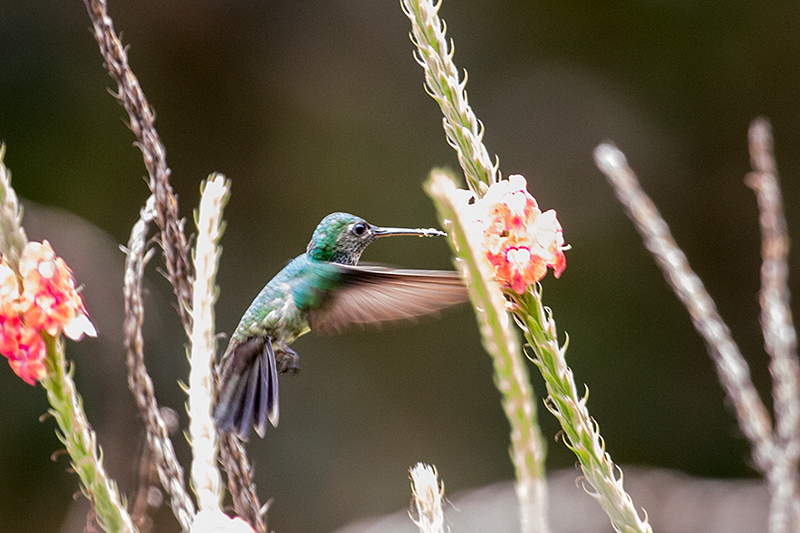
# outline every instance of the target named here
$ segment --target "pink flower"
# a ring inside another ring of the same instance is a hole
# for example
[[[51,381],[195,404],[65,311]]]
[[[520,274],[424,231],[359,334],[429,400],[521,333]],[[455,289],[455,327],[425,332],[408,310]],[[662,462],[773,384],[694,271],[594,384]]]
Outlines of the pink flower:
[[[24,249],[20,261],[20,273],[23,278],[24,289],[20,299],[20,311],[26,324],[35,329],[46,331],[49,335],[54,336],[62,329],[72,340],[80,340],[84,334],[95,336],[96,332],[88,317],[82,300],[75,287],[72,272],[63,260],[55,255],[49,242],[45,240],[41,243],[30,242]],[[72,327],[76,324],[80,327]]]
[[[30,242],[25,247],[20,257],[19,271],[22,281],[22,293],[16,273],[6,264],[0,262],[0,352],[7,358],[12,369],[29,384],[34,384],[46,375],[44,360],[46,356],[46,347],[41,331],[55,337],[61,331],[74,340],[79,340],[84,334],[96,336],[95,328],[89,320],[82,300],[75,287],[72,273],[63,260],[55,255],[49,242],[42,243]]]
[[[543,260],[535,254],[535,246],[532,242],[525,240],[520,240],[515,236],[496,240],[497,247],[495,251],[487,250],[486,255],[494,269],[496,279],[519,294],[523,294],[529,285],[543,278],[547,271],[547,266]]]
[[[17,353],[19,349],[19,344],[21,329],[23,326],[21,318],[18,313],[16,307],[16,303],[19,297],[18,285],[16,276],[11,268],[5,264],[0,264],[0,353],[9,356]]]
[[[9,357],[18,353],[20,337],[23,325],[20,317],[13,305],[13,301],[4,299],[0,304],[0,353]]]
[[[546,275],[548,268],[552,268],[557,279],[566,267],[562,229],[553,210],[541,213],[535,200],[527,191],[525,177],[514,175],[491,186],[484,197],[478,200],[470,208],[476,222],[483,230],[482,250],[494,269],[495,277],[503,286],[523,295],[529,285],[536,283]]]
[[[540,213],[536,200],[526,191],[526,179],[520,175],[512,175],[506,180],[502,180],[492,185],[482,200],[486,204],[488,213],[492,224],[490,231],[498,231],[509,230],[522,231],[530,219]]]
[[[0,353],[7,357],[12,368],[22,379],[31,384],[44,377],[46,371],[43,363],[46,353],[44,341],[37,331],[24,324],[18,310],[19,298],[19,291],[17,277],[9,266],[5,264],[0,264]]]

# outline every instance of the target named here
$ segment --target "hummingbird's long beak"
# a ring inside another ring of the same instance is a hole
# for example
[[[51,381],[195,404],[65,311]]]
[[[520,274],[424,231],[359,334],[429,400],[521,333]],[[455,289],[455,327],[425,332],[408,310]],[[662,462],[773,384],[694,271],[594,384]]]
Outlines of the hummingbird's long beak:
[[[447,236],[447,233],[441,231],[433,228],[417,228],[413,229],[407,228],[394,228],[374,227],[373,225],[372,232],[376,237],[380,237],[400,235],[413,235],[423,237]]]

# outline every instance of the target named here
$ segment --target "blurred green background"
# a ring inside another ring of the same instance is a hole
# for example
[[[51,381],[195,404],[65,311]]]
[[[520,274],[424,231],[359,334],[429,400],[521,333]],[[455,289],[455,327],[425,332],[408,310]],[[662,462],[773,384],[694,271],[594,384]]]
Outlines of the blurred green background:
[[[562,280],[544,279],[544,294],[561,330],[570,333],[569,359],[578,381],[592,389],[589,404],[615,462],[659,466],[707,477],[754,477],[748,451],[701,342],[592,160],[592,148],[609,138],[623,150],[713,297],[750,363],[762,397],[769,403],[769,380],[758,321],[759,239],[755,198],[742,182],[750,167],[746,141],[748,122],[761,113],[772,121],[790,231],[800,235],[800,66],[800,5],[787,1],[748,2],[445,0],[441,13],[456,44],[455,63],[469,72],[469,100],[485,127],[488,150],[499,155],[503,174],[523,173],[543,209],[556,209],[570,245]],[[423,91],[423,73],[412,57],[408,22],[396,0],[301,1],[225,0],[112,2],[109,10],[130,51],[131,64],[157,114],[183,216],[191,220],[202,179],[216,170],[233,180],[219,277],[218,330],[229,334],[260,287],[305,246],[318,220],[334,210],[356,213],[379,225],[435,226],[434,209],[420,186],[433,166],[458,167],[455,155],[445,141],[438,107]],[[353,520],[402,508],[409,502],[407,468],[419,460],[436,464],[450,494],[511,477],[507,428],[473,316],[466,307],[420,323],[329,337],[306,336],[294,344],[303,364],[299,375],[281,379],[281,427],[248,444],[261,496],[275,499],[268,517],[276,531],[326,532]],[[1,0],[0,19],[0,134],[18,193],[30,202],[25,222],[31,239],[49,238],[74,269],[101,337],[67,346],[87,411],[104,447],[107,465],[131,500],[134,494],[143,433],[127,389],[121,335],[123,254],[119,251],[147,196],[143,165],[122,109],[107,92],[110,86],[81,1]],[[37,421],[47,408],[43,391],[23,384],[4,363],[0,367],[0,531],[81,531],[86,510],[72,501],[79,488],[64,456],[50,458],[59,448],[52,420]],[[183,339],[170,288],[155,270],[155,259],[148,275],[146,352],[159,399],[186,419],[178,381],[188,379]],[[373,244],[363,259],[417,268],[450,268],[444,241],[397,238]],[[550,469],[571,467],[575,460],[555,437],[558,424],[540,407]],[[156,513],[160,531],[175,531],[168,509]],[[178,434],[177,449],[188,466],[188,447]],[[541,396],[544,384],[534,375],[534,387]]]

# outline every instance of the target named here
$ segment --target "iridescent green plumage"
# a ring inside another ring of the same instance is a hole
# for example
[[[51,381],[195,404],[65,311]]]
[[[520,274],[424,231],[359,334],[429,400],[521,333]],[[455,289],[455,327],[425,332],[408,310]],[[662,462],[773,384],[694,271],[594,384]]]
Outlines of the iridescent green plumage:
[[[297,369],[298,355],[288,347],[295,339],[310,331],[321,333],[338,331],[352,324],[376,323],[424,315],[467,300],[467,292],[456,272],[394,269],[374,266],[357,266],[358,261],[365,248],[378,237],[394,235],[445,235],[437,230],[382,228],[371,225],[359,217],[345,213],[333,213],[322,220],[315,230],[306,252],[293,260],[264,287],[247,310],[233,334],[220,364],[220,391],[214,416],[221,431],[234,431],[246,439],[251,424],[262,437],[268,422],[278,425],[278,373]]]

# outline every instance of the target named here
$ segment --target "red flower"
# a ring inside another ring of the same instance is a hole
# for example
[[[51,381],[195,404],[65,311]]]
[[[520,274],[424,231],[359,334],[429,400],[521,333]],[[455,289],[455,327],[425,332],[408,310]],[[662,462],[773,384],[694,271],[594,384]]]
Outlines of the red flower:
[[[9,363],[13,371],[31,386],[37,381],[46,376],[46,369],[44,364],[44,360],[46,356],[46,348],[45,343],[40,334],[36,331],[27,327],[23,327],[20,332],[20,340],[19,344],[18,357],[9,357]]]
[[[483,198],[470,207],[483,232],[482,247],[487,258],[494,268],[495,278],[504,286],[520,294],[524,293],[528,286],[541,280],[546,274],[548,268],[552,268],[556,277],[560,276],[566,266],[562,229],[553,210],[541,213],[535,199],[527,192],[525,178],[517,174],[492,185]]]
[[[82,300],[75,287],[72,273],[63,260],[55,255],[49,242],[38,243],[31,242],[26,245],[20,257],[19,271],[22,281],[22,293],[16,273],[6,264],[0,263],[0,353],[8,358],[12,368],[22,379],[32,385],[47,374],[44,364],[46,347],[40,331],[55,337],[62,330],[70,339],[79,340],[84,334],[95,336],[96,332],[86,313]]]

